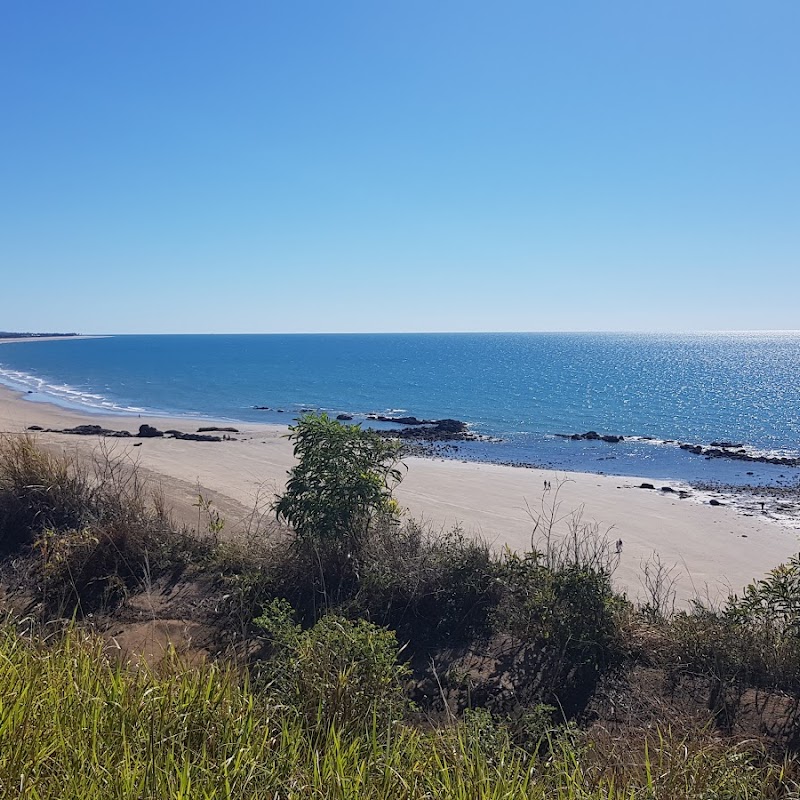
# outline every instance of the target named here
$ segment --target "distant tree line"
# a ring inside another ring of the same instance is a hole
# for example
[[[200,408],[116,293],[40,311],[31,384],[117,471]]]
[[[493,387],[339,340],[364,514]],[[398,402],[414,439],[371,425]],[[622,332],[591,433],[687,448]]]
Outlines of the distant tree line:
[[[23,338],[56,337],[65,337],[78,336],[79,334],[75,332],[66,333],[52,332],[16,332],[0,331],[0,338]]]

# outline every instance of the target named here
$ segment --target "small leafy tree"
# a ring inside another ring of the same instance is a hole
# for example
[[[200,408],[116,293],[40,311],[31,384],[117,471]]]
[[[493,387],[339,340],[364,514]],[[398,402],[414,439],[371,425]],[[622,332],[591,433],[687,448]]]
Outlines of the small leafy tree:
[[[317,544],[345,545],[351,555],[357,553],[373,517],[379,513],[391,513],[397,508],[392,498],[392,489],[402,479],[398,467],[399,443],[382,439],[375,431],[364,430],[358,425],[345,425],[322,414],[309,413],[301,417],[295,426],[290,426],[289,438],[293,440],[297,465],[290,471],[285,493],[277,497],[274,507],[277,517],[286,521],[300,539]]]

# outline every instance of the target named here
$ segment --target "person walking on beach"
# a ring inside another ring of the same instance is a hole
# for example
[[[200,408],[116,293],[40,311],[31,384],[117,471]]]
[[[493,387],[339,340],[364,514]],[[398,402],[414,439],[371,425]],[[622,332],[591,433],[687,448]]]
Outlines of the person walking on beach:
[[[616,541],[616,552],[617,554],[621,554],[623,546],[623,541],[621,538]]]

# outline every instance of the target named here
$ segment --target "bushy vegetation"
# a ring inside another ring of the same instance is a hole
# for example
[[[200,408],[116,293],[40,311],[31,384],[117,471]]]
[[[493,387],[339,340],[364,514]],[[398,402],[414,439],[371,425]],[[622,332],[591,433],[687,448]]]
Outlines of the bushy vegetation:
[[[672,621],[669,639],[671,668],[676,680],[685,675],[704,676],[709,682],[709,705],[719,726],[726,731],[733,730],[738,716],[745,707],[760,717],[765,731],[782,736],[793,750],[800,748],[800,556],[796,556],[787,563],[776,568],[765,578],[749,585],[740,597],[733,594],[721,609],[711,609],[697,602],[691,613],[679,613]]]
[[[397,443],[382,438],[372,430],[363,430],[359,425],[344,425],[323,413],[319,415],[309,413],[302,416],[295,425],[289,428],[297,464],[290,472],[285,491],[275,502],[277,517],[286,521],[299,539],[317,543],[335,544],[346,548],[351,557],[357,557],[363,539],[377,514],[393,512],[391,488],[401,480],[401,473],[396,467],[399,451]]]
[[[326,735],[333,728],[341,733],[368,732],[374,727],[383,732],[394,720],[401,719],[407,706],[403,682],[410,675],[407,667],[398,661],[399,649],[394,633],[363,620],[351,620],[332,614],[324,616],[310,629],[304,630],[294,622],[292,609],[286,601],[272,602],[254,623],[266,633],[271,648],[271,656],[261,668],[272,693],[287,706],[295,710],[306,727]]]
[[[611,580],[617,557],[597,527],[559,511],[556,490],[531,519],[535,532],[530,553],[499,553],[459,530],[432,531],[397,515],[390,490],[399,478],[396,450],[366,431],[307,416],[293,429],[300,461],[274,510],[291,526],[281,536],[254,538],[244,548],[220,538],[222,520],[207,506],[214,535],[206,538],[175,526],[162,500],[143,483],[135,466],[101,452],[94,463],[49,453],[25,436],[0,440],[0,541],[14,569],[25,568],[44,617],[113,608],[147,581],[194,566],[218,590],[209,621],[217,626],[220,653],[231,643],[244,659],[184,667],[173,655],[154,667],[134,670],[112,658],[101,642],[76,627],[44,640],[19,634],[9,623],[0,633],[0,795],[28,797],[409,797],[718,798],[798,796],[793,752],[800,744],[800,558],[794,559],[717,610],[701,606],[674,616],[657,586],[648,605],[637,609],[613,591]],[[707,724],[676,733],[659,719],[621,734],[590,726],[592,697],[610,684],[613,703],[625,704],[614,684],[639,663],[656,666],[674,692],[683,683],[708,700]],[[763,745],[749,734],[743,745],[732,736],[745,715],[768,738]]]
[[[174,524],[160,494],[149,489],[135,464],[115,457],[107,450],[99,450],[91,462],[81,461],[77,456],[47,451],[28,436],[0,438],[0,544],[7,555],[24,548],[37,556],[29,563],[39,599],[51,613],[59,612],[67,616],[113,606],[143,582],[168,571],[173,571],[204,558],[208,550],[200,540]]]
[[[333,800],[417,798],[562,798],[566,800],[628,800],[634,796],[661,800],[713,798],[789,798],[797,788],[791,766],[767,761],[759,750],[667,734],[649,736],[634,752],[607,744],[593,746],[577,737],[552,738],[546,759],[515,747],[503,727],[484,714],[440,729],[412,727],[399,721],[343,732],[334,724],[322,730],[307,727],[304,718],[263,688],[254,689],[246,675],[216,663],[186,668],[173,658],[152,669],[129,670],[109,659],[101,641],[73,629],[48,641],[23,637],[8,625],[0,631],[0,794],[17,798],[121,798],[323,798]]]

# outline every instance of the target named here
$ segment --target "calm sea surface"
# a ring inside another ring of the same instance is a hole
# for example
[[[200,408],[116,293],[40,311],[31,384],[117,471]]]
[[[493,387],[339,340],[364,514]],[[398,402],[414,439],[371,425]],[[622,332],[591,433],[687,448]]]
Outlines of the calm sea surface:
[[[668,440],[706,444],[721,440],[741,442],[757,451],[800,456],[800,332],[675,335],[591,334],[171,335],[131,336],[0,345],[0,381],[40,399],[92,411],[204,416],[234,420],[288,423],[303,408],[352,413],[358,421],[369,413],[400,413],[432,418],[453,417],[469,422],[476,432],[502,440],[460,444],[458,457],[501,462],[521,462],[565,469],[727,483],[796,483],[800,469],[706,459],[682,451]],[[636,437],[619,444],[565,441],[554,434],[590,431]],[[270,406],[270,411],[257,411],[252,406]]]

